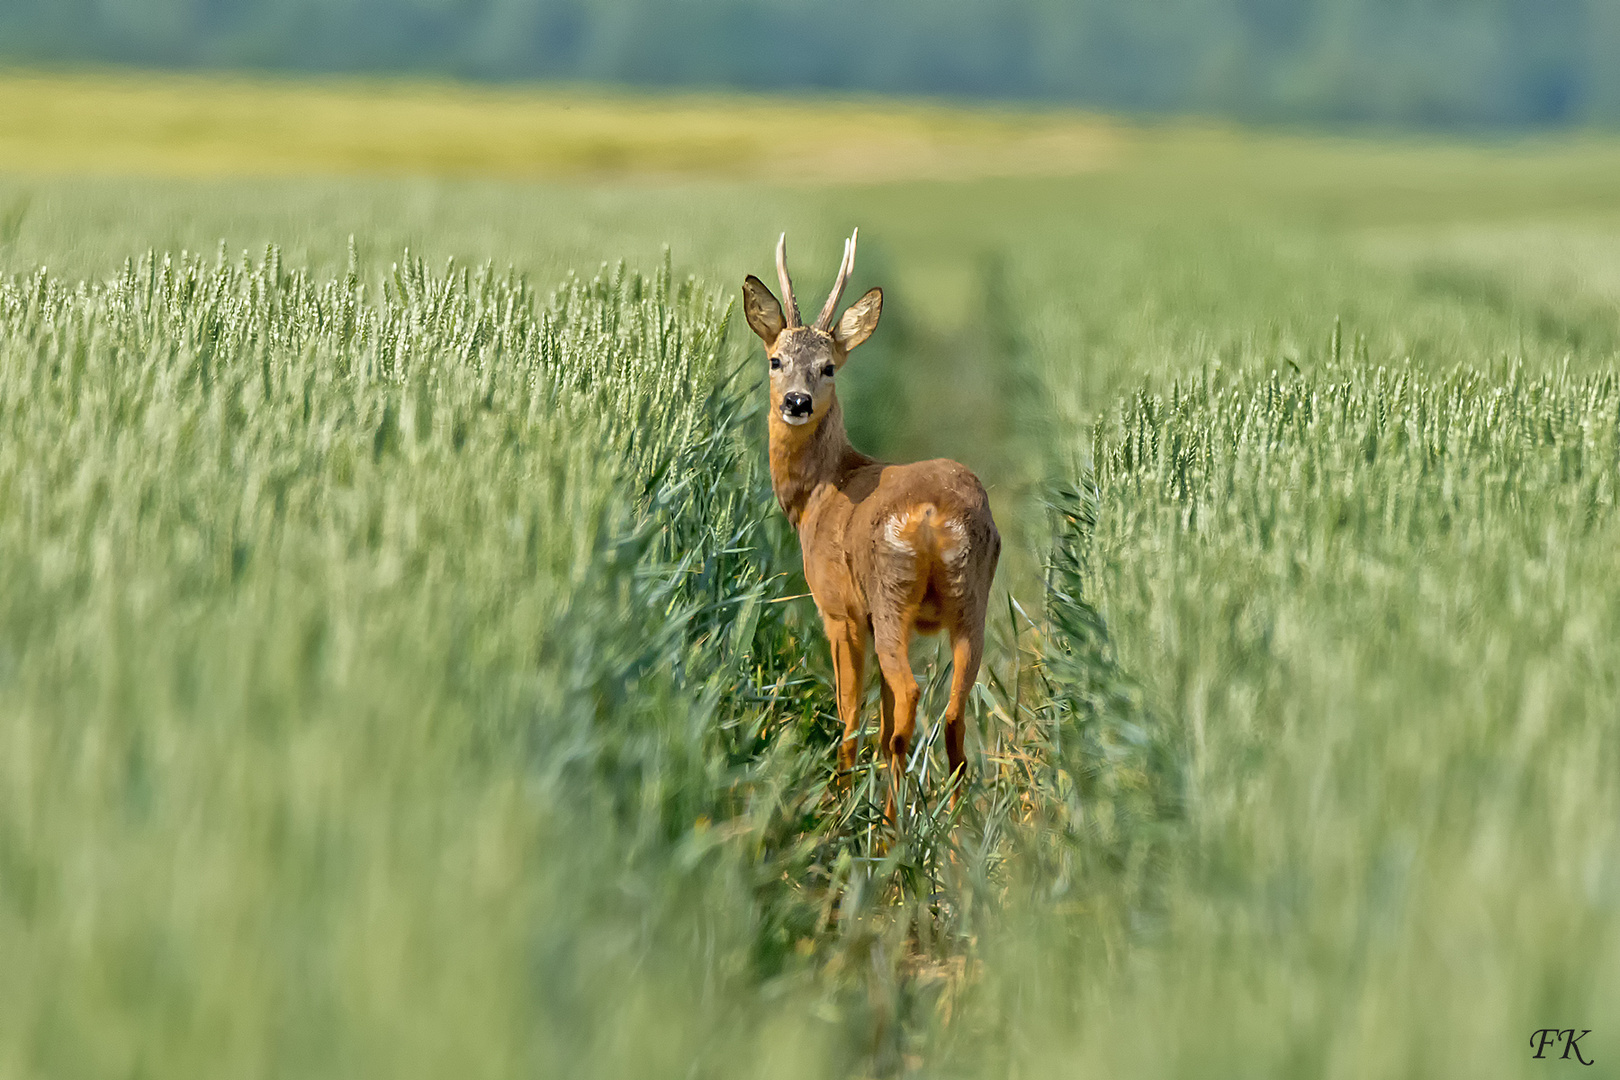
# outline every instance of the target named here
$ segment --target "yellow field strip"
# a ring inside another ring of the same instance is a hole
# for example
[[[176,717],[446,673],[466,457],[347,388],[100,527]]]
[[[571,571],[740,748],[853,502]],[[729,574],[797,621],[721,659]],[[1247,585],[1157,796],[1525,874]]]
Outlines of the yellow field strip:
[[[1123,135],[1105,120],[1078,112],[954,108],[935,104],[726,96],[662,96],[547,88],[492,88],[450,83],[277,79],[185,74],[0,72],[0,172],[210,176],[329,174],[425,174],[519,178],[618,175],[755,177],[777,179],[877,181],[921,178],[1069,174],[1097,169],[1115,158]]]

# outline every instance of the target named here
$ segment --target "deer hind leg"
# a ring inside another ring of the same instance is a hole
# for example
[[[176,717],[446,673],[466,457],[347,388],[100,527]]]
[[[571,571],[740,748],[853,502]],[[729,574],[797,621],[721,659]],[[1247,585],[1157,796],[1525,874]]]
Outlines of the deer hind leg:
[[[920,692],[910,665],[909,646],[913,631],[912,608],[909,604],[901,613],[884,619],[874,625],[876,649],[884,683],[884,693],[889,719],[885,725],[883,750],[889,757],[891,783],[888,799],[888,817],[895,821],[896,794],[902,781],[907,758],[914,737],[916,712]]]
[[[953,661],[953,677],[949,701],[945,714],[946,747],[951,777],[958,785],[952,792],[953,806],[959,797],[962,783],[966,780],[965,735],[965,717],[968,698],[974,684],[981,661],[983,648],[983,626],[962,628],[952,635]]]
[[[895,697],[886,678],[880,678],[881,695],[880,716],[880,738],[879,745],[883,753],[887,754],[894,731]]]
[[[840,770],[846,779],[855,766],[860,729],[860,716],[864,685],[864,671],[866,644],[864,628],[849,620],[827,620],[824,625],[831,645],[839,717],[843,727],[843,734],[838,753]]]

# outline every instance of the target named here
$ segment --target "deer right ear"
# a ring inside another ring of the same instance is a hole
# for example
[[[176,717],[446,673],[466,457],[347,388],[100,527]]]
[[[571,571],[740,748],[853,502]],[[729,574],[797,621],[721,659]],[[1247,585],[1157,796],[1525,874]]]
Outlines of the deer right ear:
[[[882,301],[882,292],[880,288],[872,288],[846,310],[833,331],[834,339],[844,354],[863,343],[875,330],[881,313]]]
[[[772,346],[785,327],[785,321],[781,305],[768,288],[756,276],[748,275],[743,285],[744,303],[744,315],[749,326],[768,348]]]

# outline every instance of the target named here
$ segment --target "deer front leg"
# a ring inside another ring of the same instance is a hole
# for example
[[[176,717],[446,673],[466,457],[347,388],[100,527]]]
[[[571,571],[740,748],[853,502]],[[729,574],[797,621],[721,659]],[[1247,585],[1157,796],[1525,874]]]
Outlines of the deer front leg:
[[[838,713],[843,726],[843,735],[839,748],[839,764],[843,782],[847,783],[856,762],[860,729],[860,715],[864,684],[864,667],[866,647],[864,628],[849,620],[827,620],[824,624],[832,649]]]

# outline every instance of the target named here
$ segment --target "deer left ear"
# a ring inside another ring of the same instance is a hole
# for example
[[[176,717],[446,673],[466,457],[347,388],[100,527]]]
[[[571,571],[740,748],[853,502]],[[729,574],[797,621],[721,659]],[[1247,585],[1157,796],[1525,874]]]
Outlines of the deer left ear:
[[[745,319],[750,327],[769,349],[786,326],[782,308],[777,299],[759,279],[752,275],[747,275],[743,286]]]
[[[876,328],[880,317],[882,304],[882,288],[872,288],[845,311],[833,331],[833,337],[841,352],[846,354],[867,340]]]

